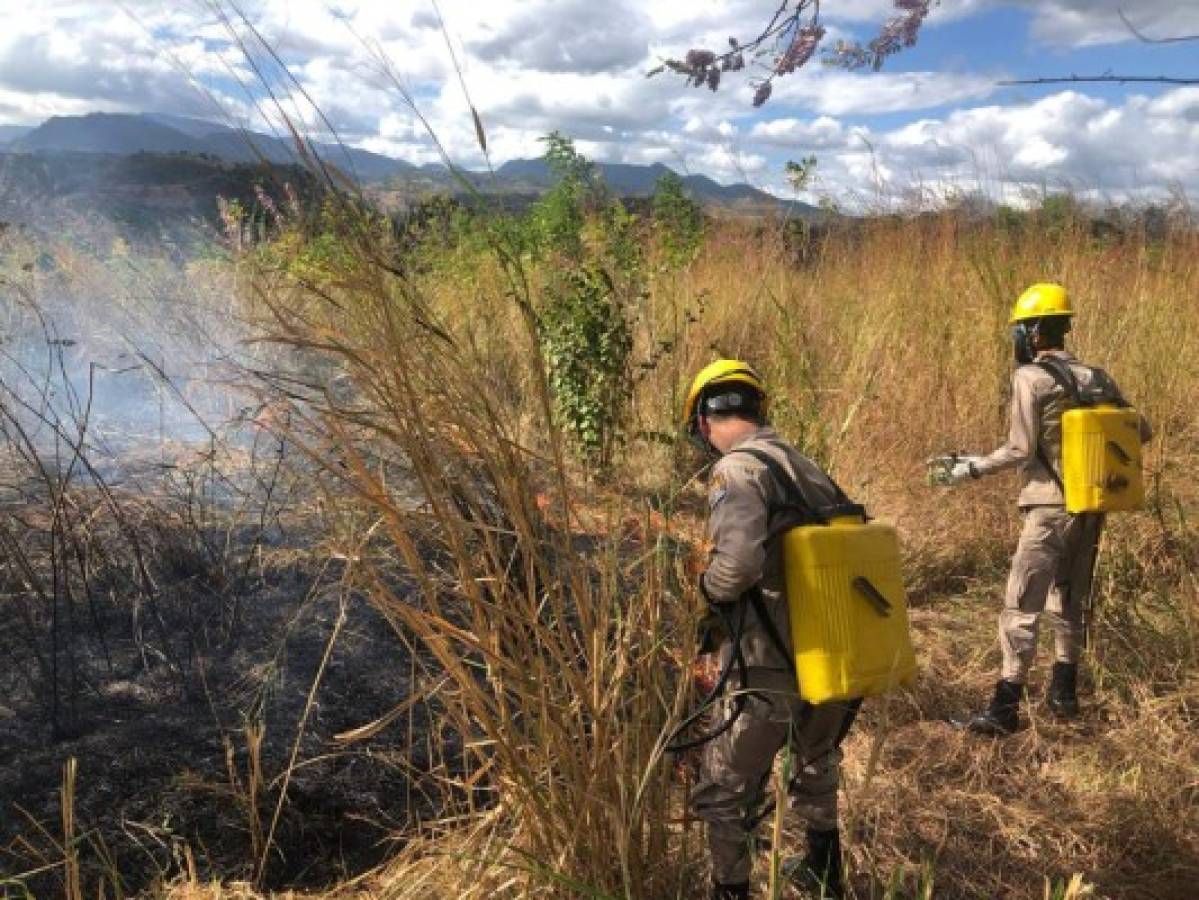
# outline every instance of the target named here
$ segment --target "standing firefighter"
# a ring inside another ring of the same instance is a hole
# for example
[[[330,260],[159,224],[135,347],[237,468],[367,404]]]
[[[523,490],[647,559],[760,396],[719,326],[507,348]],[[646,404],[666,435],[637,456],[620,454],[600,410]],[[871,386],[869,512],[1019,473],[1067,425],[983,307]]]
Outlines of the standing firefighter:
[[[837,810],[840,744],[852,722],[857,704],[836,702],[808,705],[797,694],[780,544],[772,538],[771,511],[785,505],[791,485],[780,484],[777,475],[785,473],[812,501],[833,505],[845,497],[818,467],[783,441],[766,423],[766,394],[760,377],[748,364],[734,360],[719,360],[701,371],[692,384],[684,409],[684,425],[695,442],[720,456],[710,477],[708,534],[712,553],[700,584],[705,597],[723,621],[730,623],[719,649],[724,671],[732,673],[722,705],[728,726],[703,746],[699,782],[692,797],[695,814],[706,822],[714,879],[713,898],[748,898],[753,835],[762,813],[764,790],[778,752],[788,748],[793,776],[789,786],[789,807],[802,813],[808,825],[808,855],[788,867],[790,875],[828,898],[841,896],[842,882]],[[774,461],[769,466],[757,453]]]
[[[1017,730],[1019,705],[1035,655],[1040,617],[1044,612],[1055,632],[1055,660],[1046,702],[1053,714],[1066,719],[1079,714],[1076,689],[1078,662],[1085,643],[1092,579],[1105,510],[1136,508],[1140,501],[1140,444],[1152,435],[1146,420],[1129,409],[1114,381],[1103,370],[1086,366],[1063,348],[1074,312],[1065,288],[1045,282],[1031,286],[1017,299],[1011,317],[1016,365],[1013,380],[1008,442],[986,457],[959,457],[948,472],[948,483],[955,484],[1019,466],[1021,485],[1018,502],[1024,520],[998,623],[1003,668],[990,705],[965,723],[972,732],[1003,737]],[[1083,435],[1068,416],[1076,409],[1114,410],[1133,434],[1106,439],[1101,427]],[[1135,464],[1128,477],[1106,471],[1105,460],[1114,466]],[[1123,504],[1115,492],[1124,491]],[[1084,471],[1088,465],[1100,473]]]

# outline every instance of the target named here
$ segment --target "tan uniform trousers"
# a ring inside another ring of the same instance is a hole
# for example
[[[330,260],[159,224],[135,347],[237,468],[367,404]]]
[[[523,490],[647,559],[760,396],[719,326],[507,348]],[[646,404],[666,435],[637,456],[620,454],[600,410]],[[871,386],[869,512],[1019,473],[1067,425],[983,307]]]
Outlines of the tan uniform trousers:
[[[1044,612],[1054,630],[1056,661],[1077,664],[1085,643],[1085,615],[1089,602],[1095,557],[1103,523],[1103,514],[1092,513],[1072,515],[1059,506],[1034,506],[1025,510],[1023,527],[1012,563],[1004,606],[999,618],[999,637],[1003,655],[1002,679],[1024,684],[1035,657],[1040,616]]]
[[[705,822],[714,880],[725,885],[748,881],[752,866],[753,821],[761,808],[776,755],[786,747],[791,754],[791,783],[788,793],[788,811],[803,817],[808,827],[823,830],[837,828],[837,797],[841,754],[838,748],[847,712],[845,705],[837,703],[808,706],[799,699],[793,675],[785,670],[751,667],[748,671],[750,693],[743,712],[730,729],[704,746],[698,783],[691,799],[694,814]],[[732,699],[725,699],[717,708],[722,718],[732,714]]]

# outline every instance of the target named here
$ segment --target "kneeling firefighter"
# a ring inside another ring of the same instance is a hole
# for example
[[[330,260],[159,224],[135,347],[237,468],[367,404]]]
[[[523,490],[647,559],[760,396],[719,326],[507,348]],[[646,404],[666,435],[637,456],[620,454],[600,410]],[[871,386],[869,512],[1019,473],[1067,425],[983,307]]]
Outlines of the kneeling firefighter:
[[[857,711],[856,702],[805,703],[798,693],[784,585],[782,552],[771,512],[784,507],[797,486],[807,502],[832,506],[848,501],[838,487],[815,465],[782,440],[766,423],[766,394],[761,378],[748,364],[735,360],[720,360],[702,370],[694,380],[685,403],[683,422],[691,438],[708,452],[720,455],[710,477],[708,531],[710,558],[700,584],[706,600],[727,624],[718,647],[726,679],[725,726],[704,744],[693,802],[694,813],[706,823],[716,898],[748,898],[753,835],[760,820],[765,787],[778,752],[785,748],[793,755],[787,805],[807,818],[808,855],[785,866],[790,875],[826,897],[841,896],[842,880],[837,804],[841,744]]]
[[[1106,512],[1139,508],[1143,500],[1140,445],[1153,434],[1145,418],[1129,408],[1115,382],[1103,370],[1084,365],[1064,348],[1074,311],[1066,290],[1059,284],[1041,283],[1029,287],[1016,301],[1011,317],[1016,368],[1013,375],[1009,438],[1005,444],[986,457],[956,457],[944,480],[953,485],[1019,466],[1020,488],[1018,503],[1024,523],[1012,564],[998,626],[1003,668],[989,707],[963,723],[973,732],[995,736],[1011,735],[1019,725],[1018,709],[1037,647],[1039,617],[1044,612],[1055,632],[1055,658],[1047,698],[1049,709],[1061,719],[1078,715],[1077,668],[1085,644],[1093,571]]]

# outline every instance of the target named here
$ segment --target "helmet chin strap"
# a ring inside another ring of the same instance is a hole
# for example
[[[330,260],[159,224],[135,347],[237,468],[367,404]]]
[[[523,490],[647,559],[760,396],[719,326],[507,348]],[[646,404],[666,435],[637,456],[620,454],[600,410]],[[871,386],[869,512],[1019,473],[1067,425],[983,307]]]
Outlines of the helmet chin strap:
[[[1018,366],[1035,362],[1036,352],[1034,345],[1037,329],[1036,325],[1030,326],[1022,322],[1013,326],[1013,347],[1015,360]]]
[[[687,437],[690,444],[706,456],[718,457],[719,453],[703,433],[700,423],[701,414],[698,408],[693,418],[692,424],[687,430]]]

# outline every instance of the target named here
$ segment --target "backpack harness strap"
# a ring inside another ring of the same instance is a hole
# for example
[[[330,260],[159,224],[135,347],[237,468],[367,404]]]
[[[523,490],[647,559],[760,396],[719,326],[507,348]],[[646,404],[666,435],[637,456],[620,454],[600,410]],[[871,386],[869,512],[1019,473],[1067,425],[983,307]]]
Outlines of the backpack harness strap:
[[[766,542],[772,542],[788,530],[802,525],[827,524],[830,519],[839,515],[865,515],[864,508],[852,502],[840,487],[829,479],[837,495],[837,503],[821,505],[811,503],[799,481],[791,476],[777,460],[759,449],[745,447],[732,452],[750,455],[763,464],[786,498],[783,504],[768,504],[768,534]],[[745,593],[772,644],[785,661],[792,674],[796,674],[795,664],[787,645],[765,607],[761,586],[756,585]]]
[[[1062,388],[1068,398],[1077,406],[1083,405],[1081,396],[1076,379],[1068,364],[1056,357],[1048,356],[1037,361],[1036,365],[1051,376],[1055,382]],[[1065,487],[1062,479],[1048,458],[1040,434],[1038,434],[1036,452],[1038,460],[1046,470],[1065,497]]]
[[[1034,364],[1050,375],[1076,407],[1090,407],[1096,405],[1095,399],[1088,397],[1084,397],[1069,363],[1057,357],[1050,355],[1041,358]],[[1048,459],[1038,434],[1036,455],[1038,459],[1048,472],[1064,495],[1065,491],[1063,481]],[[1103,372],[1104,377],[1102,386],[1106,393],[1114,395],[1111,400],[1116,406],[1127,407],[1127,403]]]
[[[731,452],[748,454],[763,464],[784,494],[784,503],[769,505],[768,515],[776,521],[770,526],[768,540],[773,540],[777,535],[800,525],[827,524],[830,519],[844,515],[859,515],[865,517],[864,507],[851,501],[839,485],[830,478],[828,480],[836,495],[836,502],[832,504],[818,504],[811,502],[800,481],[792,477],[776,459],[758,448],[742,447]]]

